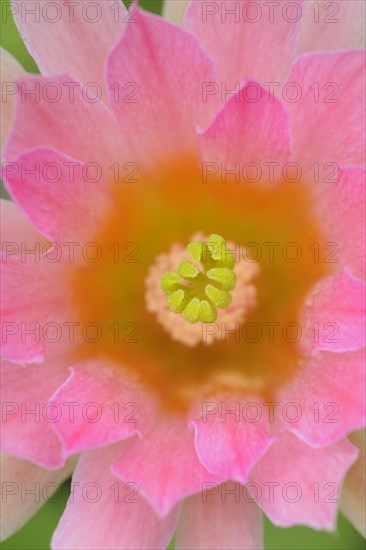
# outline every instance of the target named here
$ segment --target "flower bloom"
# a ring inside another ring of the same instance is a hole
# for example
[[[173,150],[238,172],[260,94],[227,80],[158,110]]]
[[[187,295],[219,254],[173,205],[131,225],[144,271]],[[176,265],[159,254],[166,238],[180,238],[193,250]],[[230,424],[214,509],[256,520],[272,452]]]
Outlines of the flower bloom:
[[[22,1],[13,1],[18,27],[43,76],[27,75],[5,54],[6,115],[3,175],[13,202],[3,201],[2,380],[3,384],[2,469],[7,486],[3,536],[8,537],[34,513],[40,503],[23,501],[18,484],[58,484],[73,472],[72,494],[51,542],[54,549],[166,548],[175,532],[175,548],[262,549],[262,512],[279,526],[303,524],[319,529],[334,530],[341,486],[344,512],[362,533],[362,436],[353,432],[365,426],[364,363],[364,127],[365,59],[360,47],[363,3],[342,2],[340,22],[330,29],[300,2],[301,13],[273,11],[254,18],[248,2],[191,1],[186,8],[183,29],[133,6],[128,14],[113,1],[96,2],[99,16],[92,26],[84,12],[75,9],[72,24],[61,0],[57,25],[41,14],[40,20],[22,16]],[[37,2],[27,0],[27,8],[37,9]]]

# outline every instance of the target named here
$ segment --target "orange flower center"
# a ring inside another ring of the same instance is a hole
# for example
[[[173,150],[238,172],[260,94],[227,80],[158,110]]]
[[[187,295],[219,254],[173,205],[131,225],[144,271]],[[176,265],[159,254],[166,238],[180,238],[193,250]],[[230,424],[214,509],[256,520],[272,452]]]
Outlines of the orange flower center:
[[[220,389],[230,389],[260,392],[269,399],[274,390],[295,374],[302,360],[301,341],[309,327],[300,327],[299,316],[304,299],[314,284],[330,271],[325,262],[319,261],[315,252],[323,247],[322,238],[314,216],[312,190],[305,182],[289,183],[284,181],[274,184],[223,182],[219,179],[205,182],[198,162],[191,158],[181,158],[141,172],[138,183],[117,183],[110,187],[110,203],[99,231],[89,239],[99,244],[103,252],[98,262],[79,265],[71,269],[69,280],[80,324],[97,323],[103,336],[96,342],[84,342],[78,346],[77,356],[83,358],[98,355],[112,359],[139,378],[144,385],[157,394],[164,406],[185,409],[193,399]],[[176,270],[185,248],[199,230],[203,236],[224,235],[235,257],[239,292],[233,294],[230,309],[212,323],[193,324],[168,309],[166,294],[159,284],[165,270]],[[183,324],[169,323],[169,313],[180,319]],[[190,332],[193,326],[199,326],[199,338]]]

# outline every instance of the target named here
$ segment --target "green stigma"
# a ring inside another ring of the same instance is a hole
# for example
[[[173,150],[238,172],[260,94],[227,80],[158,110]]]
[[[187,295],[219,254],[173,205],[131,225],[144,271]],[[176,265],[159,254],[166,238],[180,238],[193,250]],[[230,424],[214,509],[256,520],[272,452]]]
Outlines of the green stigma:
[[[170,310],[178,314],[182,314],[185,320],[191,323],[201,322],[206,323],[213,323],[217,318],[217,308],[225,308],[231,303],[232,297],[230,293],[236,286],[236,276],[233,270],[235,263],[234,255],[228,248],[224,238],[219,235],[214,234],[209,237],[208,242],[198,241],[192,242],[186,247],[193,261],[202,263],[202,271],[192,261],[184,261],[178,266],[177,273],[171,272],[165,272],[161,280],[161,288],[167,295],[167,304]]]

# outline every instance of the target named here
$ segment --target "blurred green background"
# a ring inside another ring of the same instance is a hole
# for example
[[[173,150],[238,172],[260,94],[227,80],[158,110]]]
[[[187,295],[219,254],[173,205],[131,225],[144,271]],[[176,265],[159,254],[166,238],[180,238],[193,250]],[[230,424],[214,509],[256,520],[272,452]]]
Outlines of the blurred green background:
[[[338,528],[335,534],[320,532],[304,527],[297,527],[284,529],[273,526],[267,519],[265,523],[265,549],[271,550],[364,550],[366,546],[363,538],[358,534],[340,513],[338,523]],[[66,504],[68,489],[67,482],[62,489],[62,498],[56,502],[46,504],[31,521],[26,524],[21,530],[6,541],[0,546],[4,550],[48,550],[51,537]],[[1,16],[0,45],[14,55],[28,72],[37,72],[37,67],[25,47],[12,20]],[[140,5],[146,9],[155,13],[161,13],[163,0],[140,0]],[[0,0],[3,15],[5,7],[9,0]],[[174,548],[173,542],[169,548]]]

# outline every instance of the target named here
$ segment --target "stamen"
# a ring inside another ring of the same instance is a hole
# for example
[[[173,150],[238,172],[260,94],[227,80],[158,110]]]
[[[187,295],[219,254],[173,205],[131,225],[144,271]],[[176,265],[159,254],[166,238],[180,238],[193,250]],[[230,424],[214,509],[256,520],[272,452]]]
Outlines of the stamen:
[[[235,265],[235,259],[233,254],[229,249],[223,237],[213,234],[208,238],[208,242],[194,241],[189,244],[187,249],[193,261],[201,263],[202,269],[198,268],[192,261],[185,260],[178,266],[177,273],[171,272],[165,272],[161,279],[161,288],[167,295],[167,304],[170,310],[178,314],[182,314],[184,319],[192,324],[200,322],[205,323],[211,323],[217,320],[217,308],[225,308],[233,301],[230,292],[235,288],[237,279],[233,269]]]
[[[198,233],[192,237],[192,242],[185,247],[179,243],[172,244],[170,251],[157,256],[154,263],[150,266],[148,275],[145,282],[146,288],[145,300],[148,311],[156,315],[156,319],[170,335],[172,339],[190,347],[201,344],[210,345],[221,338],[221,327],[228,331],[235,330],[237,324],[244,321],[248,315],[256,306],[256,288],[253,281],[259,274],[259,265],[247,260],[247,253],[245,248],[231,242],[226,242],[220,235],[212,235],[208,238],[202,233]],[[212,322],[212,327],[206,327]]]

